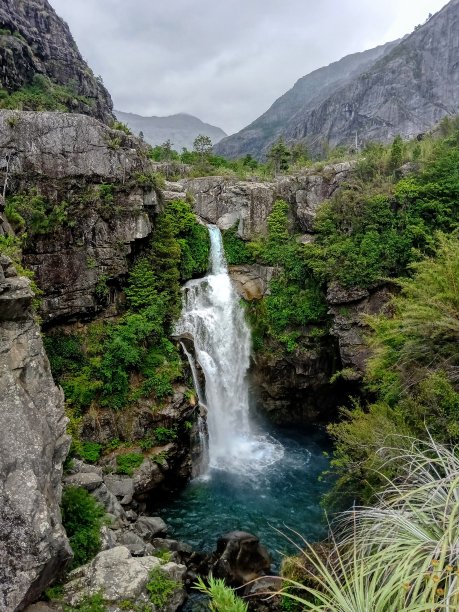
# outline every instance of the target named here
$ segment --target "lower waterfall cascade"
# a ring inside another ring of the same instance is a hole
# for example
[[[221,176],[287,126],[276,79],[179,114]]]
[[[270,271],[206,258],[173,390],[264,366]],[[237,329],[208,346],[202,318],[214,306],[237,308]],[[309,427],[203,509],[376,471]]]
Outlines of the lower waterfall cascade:
[[[250,474],[256,473],[282,458],[284,452],[282,445],[268,435],[255,431],[249,416],[249,392],[247,373],[250,364],[251,336],[240,300],[231,283],[225,258],[220,230],[215,225],[208,225],[211,247],[211,271],[203,278],[190,281],[184,286],[184,302],[181,316],[176,325],[175,334],[179,337],[193,339],[196,359],[202,369],[205,380],[205,391],[201,390],[197,376],[193,356],[184,348],[190,363],[199,400],[207,408],[208,446],[208,468]],[[206,466],[201,465],[201,473],[206,472]]]
[[[318,500],[329,485],[318,477],[330,465],[324,451],[329,450],[327,437],[320,430],[276,429],[260,422],[249,414],[249,389],[247,374],[250,362],[251,338],[241,302],[231,283],[224,255],[221,234],[217,227],[210,225],[209,229],[211,244],[210,271],[206,277],[189,281],[184,287],[182,315],[176,325],[175,334],[181,341],[184,353],[188,359],[200,407],[197,419],[197,437],[200,441],[201,453],[199,459],[193,457],[193,477],[184,490],[163,506],[156,506],[154,511],[163,516],[171,530],[171,536],[188,543],[196,549],[210,552],[223,533],[237,529],[256,534],[267,547],[278,570],[283,552],[296,553],[294,540],[298,537],[287,530],[291,529],[315,541],[324,537],[323,511]]]

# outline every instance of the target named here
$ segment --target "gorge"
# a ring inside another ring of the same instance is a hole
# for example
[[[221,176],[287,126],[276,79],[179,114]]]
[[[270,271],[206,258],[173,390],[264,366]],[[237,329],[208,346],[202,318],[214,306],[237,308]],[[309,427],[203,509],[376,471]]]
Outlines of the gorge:
[[[407,141],[378,125],[389,145],[369,141],[363,149],[330,149],[320,161],[294,155],[294,148],[279,162],[260,163],[249,156],[231,163],[210,150],[179,153],[166,146],[151,147],[113,117],[110,96],[82,59],[68,29],[45,0],[5,0],[0,9],[0,424],[0,611],[171,612],[193,606],[197,581],[206,593],[202,605],[218,609],[215,590],[234,599],[230,612],[293,610],[292,595],[302,609],[317,610],[318,599],[331,610],[385,610],[454,609],[459,603],[456,572],[459,537],[456,446],[459,442],[459,295],[459,119],[452,114],[458,99],[451,94],[451,112],[435,102],[422,136]],[[457,0],[397,45],[378,49],[358,58],[354,85],[344,84],[348,96],[367,79],[380,87],[374,68],[399,65],[405,55],[441,58],[449,45],[450,90],[456,82]],[[339,531],[324,518],[353,507],[339,516]],[[416,72],[416,84],[425,92],[424,67]],[[419,51],[417,42],[429,39],[429,47]],[[224,580],[212,593],[212,577]]]

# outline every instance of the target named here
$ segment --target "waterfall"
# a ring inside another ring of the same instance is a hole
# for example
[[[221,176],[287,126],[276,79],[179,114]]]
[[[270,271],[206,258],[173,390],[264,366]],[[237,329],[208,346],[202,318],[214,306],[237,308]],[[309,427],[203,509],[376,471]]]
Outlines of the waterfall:
[[[204,372],[209,440],[208,448],[210,468],[247,472],[263,468],[280,458],[283,453],[282,447],[268,436],[257,435],[252,431],[249,415],[249,392],[247,374],[250,362],[251,336],[240,301],[231,283],[226,264],[220,231],[216,226],[208,225],[211,247],[210,262],[212,268],[206,277],[188,282],[185,286],[182,313],[176,327],[176,335],[193,339],[196,358]],[[198,387],[196,392],[204,396]]]

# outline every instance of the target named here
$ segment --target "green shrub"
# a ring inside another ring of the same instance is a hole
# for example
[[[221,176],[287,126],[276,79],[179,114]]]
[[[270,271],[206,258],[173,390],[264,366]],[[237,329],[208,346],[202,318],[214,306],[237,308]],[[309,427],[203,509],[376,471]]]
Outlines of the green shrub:
[[[101,544],[100,535],[100,530],[105,511],[85,489],[72,486],[66,486],[63,491],[61,507],[62,509],[62,522],[68,536],[74,555],[71,568],[77,567],[86,563],[90,560],[99,552]]]
[[[116,456],[116,461],[117,467],[116,472],[119,474],[125,474],[131,476],[136,468],[140,467],[144,460],[143,454],[139,453],[129,453],[120,455]]]
[[[0,108],[18,110],[47,111],[75,111],[75,108],[81,103],[89,107],[92,107],[92,101],[88,98],[80,95],[70,86],[64,86],[53,83],[48,77],[38,73],[34,75],[32,83],[26,85],[12,93],[7,93],[0,96]]]
[[[164,609],[170,598],[175,591],[183,585],[167,577],[165,573],[159,568],[153,568],[149,574],[149,580],[146,586],[147,592],[148,590],[150,600],[159,610]]]
[[[103,447],[101,444],[89,441],[86,441],[81,443],[78,447],[77,454],[85,461],[91,463],[95,463],[99,458]]]
[[[93,595],[84,597],[79,603],[73,606],[64,605],[64,612],[107,612],[107,607],[102,593],[98,593]]]
[[[37,190],[30,190],[30,193],[12,195],[7,198],[5,209],[5,215],[17,233],[26,231],[31,235],[38,234],[46,234],[54,230],[58,227],[68,222],[68,203],[63,201],[58,204],[51,205]]]
[[[238,226],[237,222],[233,227],[222,232],[222,238],[226,260],[229,265],[237,265],[250,264],[254,262],[254,258],[252,253],[246,242],[237,236]]]
[[[170,442],[177,438],[177,433],[175,429],[168,428],[164,427],[158,427],[154,429],[153,434],[155,439],[158,444],[162,444]]]

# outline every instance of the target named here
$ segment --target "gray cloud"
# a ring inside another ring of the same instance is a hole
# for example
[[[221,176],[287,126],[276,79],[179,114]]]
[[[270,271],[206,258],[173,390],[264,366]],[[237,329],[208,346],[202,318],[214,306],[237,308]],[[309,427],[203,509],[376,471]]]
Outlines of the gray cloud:
[[[96,74],[100,74],[112,95],[116,109],[147,115],[165,115],[181,112],[188,112],[231,133],[242,128],[261,114],[300,77],[347,54],[367,49],[402,36],[446,4],[446,0],[386,0],[382,3],[365,0],[246,0],[78,0],[49,0],[57,13],[67,21],[82,54]]]

